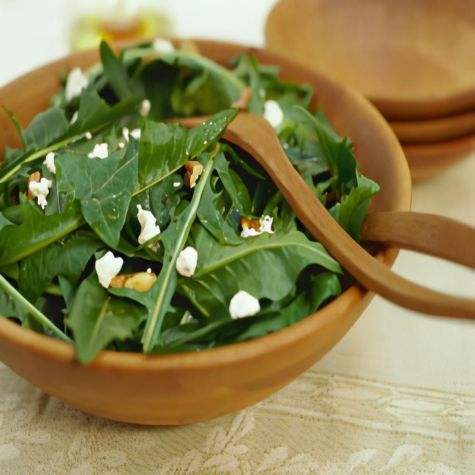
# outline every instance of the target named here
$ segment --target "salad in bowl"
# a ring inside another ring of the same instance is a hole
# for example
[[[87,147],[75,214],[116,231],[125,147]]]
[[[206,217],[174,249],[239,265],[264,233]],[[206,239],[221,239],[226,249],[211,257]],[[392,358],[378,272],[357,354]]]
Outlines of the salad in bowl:
[[[84,70],[76,66],[66,73],[61,90],[51,98],[51,107],[37,114],[25,129],[21,128],[12,110],[8,112],[20,136],[21,147],[5,148],[0,173],[0,314],[27,328],[72,343],[79,363],[90,363],[104,350],[153,354],[198,351],[259,338],[299,322],[342,293],[351,281],[340,266],[306,231],[265,171],[247,154],[222,138],[228,124],[243,110],[263,115],[274,129],[289,160],[338,223],[356,240],[372,197],[378,192],[379,185],[359,172],[351,141],[338,135],[320,109],[312,109],[314,93],[311,87],[279,79],[279,67],[261,64],[253,55],[235,55],[226,67],[202,55],[190,42],[180,47],[164,39],[122,49],[118,54],[104,41],[100,47],[100,63]],[[176,122],[181,117],[204,117],[199,126],[187,129]]]

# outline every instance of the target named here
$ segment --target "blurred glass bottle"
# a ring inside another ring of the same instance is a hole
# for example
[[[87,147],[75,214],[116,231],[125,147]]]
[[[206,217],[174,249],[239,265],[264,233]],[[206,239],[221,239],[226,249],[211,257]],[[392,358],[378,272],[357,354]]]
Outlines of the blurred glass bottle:
[[[68,10],[71,17],[71,33],[70,42],[72,51],[96,47],[102,39],[109,41],[130,41],[146,39],[157,36],[168,35],[172,34],[172,22],[169,16],[155,5],[159,2],[155,2],[135,0],[95,0],[69,0]]]

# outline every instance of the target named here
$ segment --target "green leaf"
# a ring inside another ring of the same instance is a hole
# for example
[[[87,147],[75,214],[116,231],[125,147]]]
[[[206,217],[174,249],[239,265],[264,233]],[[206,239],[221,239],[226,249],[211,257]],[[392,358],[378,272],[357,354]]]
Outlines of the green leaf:
[[[77,206],[70,203],[62,215],[57,215],[45,216],[41,210],[32,202],[28,202],[21,206],[23,217],[22,223],[18,225],[10,225],[3,227],[0,231],[0,266],[4,266],[18,261],[26,257],[59,240],[78,228],[84,223]]]
[[[170,100],[173,90],[177,84],[180,71],[176,68],[160,61],[152,61],[144,66],[140,76],[145,92],[146,97],[151,101],[151,110],[149,116],[155,120],[161,120],[175,116]]]
[[[175,173],[169,176],[152,187],[133,197],[129,210],[128,222],[138,230],[137,213],[137,205],[141,205],[144,209],[151,210],[156,219],[160,229],[165,229],[168,225],[173,217],[187,190],[184,190],[184,183],[182,174]],[[134,238],[138,235],[135,231]]]
[[[177,82],[172,95],[172,106],[175,114],[187,116],[209,115],[230,107],[232,103],[239,98],[245,86],[231,71],[202,56],[187,53],[177,50],[171,53],[161,54],[159,60],[186,72],[186,82]],[[190,71],[193,76],[189,78]]]
[[[293,109],[305,125],[315,134],[322,151],[324,157],[327,162],[331,172],[336,179],[334,183],[334,190],[339,198],[347,193],[356,185],[357,165],[356,160],[353,154],[351,142],[346,138],[339,137],[330,127],[322,113],[320,113],[315,116],[300,106],[298,106]]]
[[[6,280],[4,276],[0,275],[0,316],[13,316],[18,318],[22,321],[28,320],[34,322],[36,327],[42,328],[46,334],[47,334],[68,342],[72,340],[59,329],[41,312],[26,299]]]
[[[334,205],[329,211],[339,223],[355,240],[359,240],[361,227],[367,212],[371,197],[378,193],[379,187],[375,182],[357,173],[357,183],[356,187],[352,188],[349,194],[343,198],[341,202]]]
[[[203,194],[204,189],[211,175],[214,163],[210,156],[201,176],[190,203],[172,222],[161,236],[161,242],[163,243],[165,250],[162,269],[155,284],[151,290],[154,297],[154,306],[148,317],[142,340],[144,353],[150,353],[155,348],[164,318],[169,309],[171,300],[175,292],[177,281],[176,261],[186,242],[192,225],[195,220],[198,207]]]
[[[120,234],[125,222],[130,201],[137,182],[137,160],[123,158],[118,154],[114,154],[103,160],[97,158],[91,159],[71,154],[64,154],[56,158],[58,188],[59,192],[68,193],[72,198],[80,200],[82,213],[86,221],[103,241],[111,247],[116,247],[120,239]]]
[[[56,108],[51,108],[43,112],[41,112],[35,116],[27,128],[24,132],[24,137],[26,149],[30,151],[35,151],[46,147],[51,144],[64,135],[68,128],[69,124],[63,110]]]
[[[28,312],[24,306],[12,296],[12,294],[6,291],[4,285],[0,287],[0,315],[3,317],[13,317],[18,318],[21,322],[25,317]],[[0,280],[5,278],[2,276],[0,276]]]
[[[70,284],[76,286],[88,262],[94,253],[102,247],[102,243],[95,238],[93,234],[78,233],[71,236],[63,242],[57,242],[23,260],[20,264],[20,268],[18,284],[20,292],[31,301],[36,301],[39,296],[45,291],[52,282],[55,277],[62,276],[66,278]]]
[[[2,108],[8,116],[13,125],[17,132],[21,142],[23,149],[26,149],[26,144],[23,130],[19,121],[15,114],[4,106],[2,104]],[[21,156],[21,151],[14,149],[9,149],[14,151],[10,152],[10,156],[7,158],[7,147],[5,147],[4,155],[4,159],[6,162],[13,161],[16,157],[19,152]]]
[[[224,154],[221,154],[215,158],[215,168],[223,185],[223,186],[230,198],[234,207],[244,216],[251,216],[252,204],[248,189],[241,178],[230,166]]]
[[[218,192],[214,190],[210,180],[205,187],[202,200],[198,209],[197,216],[201,223],[215,239],[224,245],[237,245],[241,243],[242,239],[238,234],[239,218],[237,221],[237,225],[233,226],[231,216],[227,214],[224,196],[224,189]]]
[[[247,239],[239,246],[223,246],[218,243],[199,225],[195,225],[192,235],[199,257],[197,271],[192,278],[180,278],[179,285],[180,292],[187,296],[204,315],[216,319],[229,315],[228,307],[231,298],[240,290],[246,291],[258,299],[266,298],[272,300],[282,299],[290,292],[302,270],[313,263],[333,272],[341,272],[340,266],[327,252],[321,244],[308,240],[304,234],[295,230],[284,234],[276,233],[271,235],[267,234]]]
[[[237,341],[243,341],[260,337],[279,330],[297,322],[314,313],[327,299],[337,296],[341,293],[341,286],[338,277],[334,274],[326,272],[312,277],[310,284],[309,290],[302,292],[285,307],[277,309],[268,315],[259,315],[252,319],[251,325],[238,336]]]
[[[161,180],[173,173],[188,161],[188,156],[186,152],[186,142],[187,132],[184,128],[177,124],[168,124],[155,122],[147,120],[143,129],[140,142],[139,161],[139,183],[142,188],[151,186]]]
[[[88,131],[95,131],[107,125],[118,122],[118,120],[127,115],[135,112],[137,106],[140,102],[140,98],[136,97],[129,97],[110,107],[99,95],[96,91],[85,91],[81,94],[77,119],[70,127],[68,131],[67,136],[71,137],[79,135]]]
[[[104,74],[113,90],[119,99],[124,99],[132,95],[128,82],[128,74],[122,62],[117,58],[107,42],[102,41],[100,45],[100,56],[104,71]]]
[[[125,299],[112,298],[98,282],[95,274],[83,281],[79,288],[73,303],[69,317],[64,321],[73,332],[76,350],[77,358],[80,363],[87,364],[94,360],[97,355],[110,344],[115,341],[122,341],[132,337],[140,324],[145,319],[146,311],[144,307],[136,305]]]
[[[94,91],[90,92],[85,91],[81,94],[77,120],[74,124],[70,125],[66,132],[52,144],[34,151],[29,151],[17,156],[0,168],[0,183],[4,182],[16,174],[24,164],[32,162],[45,156],[48,152],[57,150],[82,137],[87,131],[96,131],[112,123],[114,123],[126,115],[134,112],[141,99],[133,97],[128,98],[111,107]]]
[[[214,149],[228,124],[232,121],[237,113],[235,109],[220,112],[211,117],[202,124],[191,129],[186,129],[177,124],[168,124],[146,121],[140,142],[139,161],[139,183],[142,191],[154,185],[176,171],[188,161],[194,159],[205,151]]]

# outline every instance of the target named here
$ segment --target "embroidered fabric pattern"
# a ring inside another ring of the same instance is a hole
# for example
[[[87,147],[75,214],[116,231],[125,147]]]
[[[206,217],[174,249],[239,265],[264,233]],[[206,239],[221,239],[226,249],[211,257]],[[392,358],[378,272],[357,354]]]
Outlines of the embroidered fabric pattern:
[[[387,474],[392,475],[421,474],[448,475],[471,474],[475,465],[475,396],[443,392],[321,372],[316,369],[310,370],[288,387],[253,408],[209,422],[185,427],[163,428],[140,427],[111,422],[85,415],[42,393],[0,365],[0,473],[7,475],[14,474],[150,474],[310,474],[333,475]]]

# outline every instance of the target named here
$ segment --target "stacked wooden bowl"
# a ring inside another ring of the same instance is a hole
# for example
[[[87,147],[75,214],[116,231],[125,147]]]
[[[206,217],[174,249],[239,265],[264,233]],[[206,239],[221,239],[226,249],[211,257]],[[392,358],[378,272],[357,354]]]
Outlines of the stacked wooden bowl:
[[[387,0],[383,2],[375,0],[279,0],[269,15],[266,28],[266,46],[271,50],[277,51],[325,72],[359,90],[375,105],[388,121],[402,144],[414,179],[421,179],[432,175],[469,155],[475,148],[475,1],[467,0]]]

